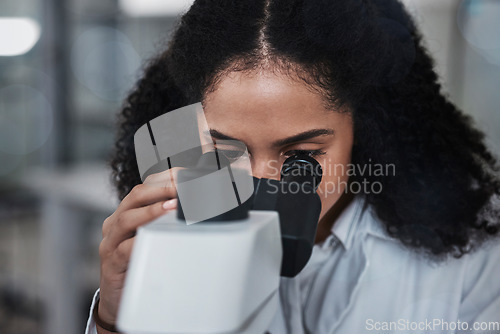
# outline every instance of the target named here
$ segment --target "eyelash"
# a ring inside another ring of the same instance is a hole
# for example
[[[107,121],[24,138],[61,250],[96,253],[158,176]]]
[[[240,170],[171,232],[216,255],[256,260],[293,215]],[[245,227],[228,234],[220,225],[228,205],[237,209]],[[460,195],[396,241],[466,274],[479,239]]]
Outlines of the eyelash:
[[[239,157],[243,154],[243,151],[233,150],[227,150],[217,149],[217,151],[226,156],[229,160],[235,159]]]
[[[286,152],[283,155],[287,157],[294,155],[300,154],[304,154],[310,156],[310,157],[314,157],[326,154],[326,152],[321,150],[290,150]],[[225,155],[225,156],[231,160],[232,159],[239,157],[242,153],[241,151],[233,150],[226,150],[218,149],[218,151]]]
[[[293,155],[300,154],[304,154],[308,155],[312,157],[318,156],[326,154],[326,152],[321,150],[292,150],[285,152],[285,154],[284,155],[288,157]]]

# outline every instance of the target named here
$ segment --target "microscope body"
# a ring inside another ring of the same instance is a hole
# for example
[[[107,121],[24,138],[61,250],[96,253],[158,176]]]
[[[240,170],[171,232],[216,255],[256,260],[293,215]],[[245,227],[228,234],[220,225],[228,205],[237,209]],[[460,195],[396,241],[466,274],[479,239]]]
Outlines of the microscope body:
[[[178,219],[175,212],[171,212],[138,230],[119,311],[118,324],[120,329],[127,334],[161,333],[193,333],[265,333],[278,307],[278,293],[282,253],[281,236],[278,215],[276,211],[250,211],[248,218],[240,221],[224,222],[211,221],[188,225]]]

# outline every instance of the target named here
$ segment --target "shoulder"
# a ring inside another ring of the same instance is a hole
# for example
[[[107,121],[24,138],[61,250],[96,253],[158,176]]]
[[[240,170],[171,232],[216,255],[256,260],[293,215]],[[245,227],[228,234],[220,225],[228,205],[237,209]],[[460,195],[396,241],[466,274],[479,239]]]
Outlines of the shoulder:
[[[482,244],[477,250],[463,256],[463,260],[465,263],[465,271],[461,301],[461,318],[465,321],[498,321],[498,313],[500,309],[500,242],[498,237]]]
[[[365,204],[359,224],[359,232],[368,240],[375,240],[371,242],[377,246],[384,245],[394,250],[408,255],[413,254],[414,257],[426,262],[433,263],[437,266],[444,266],[442,267],[457,265],[467,267],[468,274],[486,272],[490,270],[498,270],[500,267],[500,236],[495,238],[491,238],[482,243],[475,249],[459,258],[456,258],[451,255],[446,257],[436,258],[424,255],[423,252],[405,245],[399,239],[389,235],[385,225],[376,214],[373,208]],[[473,280],[479,277],[471,278]]]
[[[364,205],[364,209],[357,227],[358,238],[356,242],[362,245],[374,271],[388,266],[404,268],[403,276],[411,275],[420,277],[425,276],[429,278],[451,278],[457,283],[462,280],[464,294],[475,286],[488,285],[495,285],[500,291],[500,243],[500,238],[493,238],[478,246],[475,250],[457,259],[451,255],[438,258],[431,256],[423,251],[404,245],[402,241],[389,235],[384,224],[377,216],[374,210],[370,206]]]
[[[397,276],[398,280],[405,281],[405,290],[417,292],[421,296],[425,295],[430,296],[446,295],[446,303],[452,308],[456,308],[457,316],[462,320],[467,322],[480,321],[498,321],[498,312],[500,308],[500,238],[493,238],[485,242],[472,251],[459,258],[450,256],[445,259],[437,260],[425,255],[418,251],[403,245],[401,241],[388,235],[384,224],[377,217],[372,208],[368,207],[364,211],[360,224],[360,232],[364,235],[363,239],[365,251],[371,265],[371,270],[379,276],[388,277],[388,273]]]

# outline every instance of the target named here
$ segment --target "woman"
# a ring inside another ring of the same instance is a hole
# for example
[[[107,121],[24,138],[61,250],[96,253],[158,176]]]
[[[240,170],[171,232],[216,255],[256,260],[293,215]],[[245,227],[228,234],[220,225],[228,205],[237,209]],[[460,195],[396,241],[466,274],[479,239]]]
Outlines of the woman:
[[[500,252],[495,236],[498,230],[498,206],[494,206],[500,192],[497,162],[483,142],[483,134],[474,127],[469,119],[443,96],[431,59],[422,44],[420,34],[401,4],[395,0],[260,0],[236,1],[198,0],[182,18],[166,50],[151,62],[123,108],[115,154],[112,164],[117,188],[122,201],[116,212],[105,221],[100,249],[101,265],[100,296],[96,293],[88,329],[101,333],[114,323],[136,228],[176,207],[174,188],[150,186],[161,178],[141,184],[134,152],[133,135],[146,122],[166,112],[201,101],[209,124],[217,124],[212,134],[214,140],[232,138],[242,141],[248,148],[254,176],[271,178],[285,158],[299,151],[315,157],[326,171],[319,189],[322,207],[313,255],[305,269],[295,278],[282,278],[280,289],[281,301],[280,309],[269,329],[270,333],[355,333],[367,331],[421,331],[453,332],[464,329],[487,332],[480,321],[500,322],[500,266],[495,258]]]

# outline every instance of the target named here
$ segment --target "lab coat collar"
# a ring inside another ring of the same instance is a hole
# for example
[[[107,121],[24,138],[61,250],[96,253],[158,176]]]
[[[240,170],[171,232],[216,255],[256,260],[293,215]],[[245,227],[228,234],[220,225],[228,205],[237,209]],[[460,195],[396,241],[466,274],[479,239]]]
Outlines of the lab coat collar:
[[[350,204],[346,207],[337,219],[333,225],[331,231],[334,236],[338,239],[347,251],[351,246],[353,242],[354,237],[359,228],[362,215],[366,208],[366,202],[363,196],[358,195],[353,198]]]

